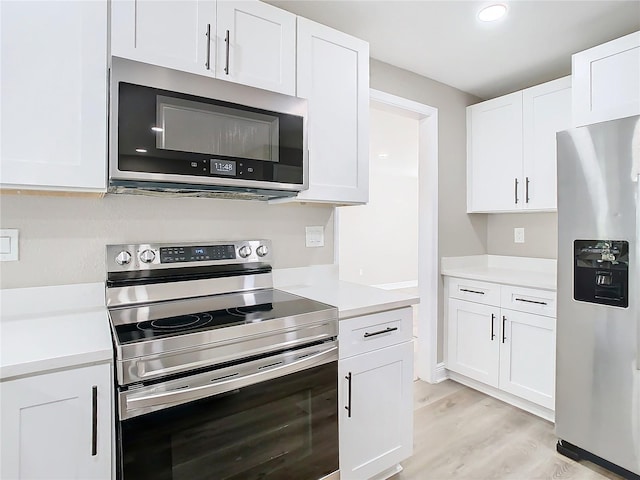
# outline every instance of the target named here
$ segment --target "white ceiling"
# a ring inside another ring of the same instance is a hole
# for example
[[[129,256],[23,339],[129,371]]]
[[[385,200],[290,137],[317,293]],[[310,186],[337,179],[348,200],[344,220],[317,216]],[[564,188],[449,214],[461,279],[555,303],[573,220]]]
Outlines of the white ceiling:
[[[414,72],[486,99],[491,98],[569,74],[571,67],[571,54],[580,51],[640,29],[640,0],[520,0],[502,1],[510,8],[507,17],[495,23],[481,23],[475,18],[480,7],[494,2],[458,0],[439,1],[267,0],[271,4],[368,41],[371,57]]]

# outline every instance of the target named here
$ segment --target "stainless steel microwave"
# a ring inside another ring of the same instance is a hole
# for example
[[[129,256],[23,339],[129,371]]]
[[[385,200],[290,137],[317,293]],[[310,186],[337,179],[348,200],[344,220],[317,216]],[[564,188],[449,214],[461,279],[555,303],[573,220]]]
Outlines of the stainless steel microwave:
[[[306,122],[307,100],[229,82],[113,57],[111,74],[109,182],[109,193],[145,193],[257,199],[269,199],[294,196],[308,187]]]

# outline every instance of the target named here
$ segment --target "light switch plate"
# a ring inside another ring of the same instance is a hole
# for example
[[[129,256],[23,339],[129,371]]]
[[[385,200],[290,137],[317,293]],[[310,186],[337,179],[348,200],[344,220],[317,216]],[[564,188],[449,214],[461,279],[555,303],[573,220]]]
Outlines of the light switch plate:
[[[525,243],[525,237],[524,228],[514,228],[514,243]]]
[[[324,226],[305,226],[306,236],[306,247],[324,247]]]
[[[0,229],[0,261],[17,261],[19,257],[18,255],[19,251],[18,244],[19,246],[19,231],[16,229]]]

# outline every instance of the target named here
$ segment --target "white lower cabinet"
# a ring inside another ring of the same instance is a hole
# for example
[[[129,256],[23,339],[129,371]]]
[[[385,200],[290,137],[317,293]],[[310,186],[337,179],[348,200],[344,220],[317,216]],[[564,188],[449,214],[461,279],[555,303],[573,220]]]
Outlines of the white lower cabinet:
[[[112,462],[111,367],[108,363],[5,381],[0,384],[0,415],[2,427],[0,438],[0,479],[43,479],[109,479],[112,475]]]
[[[464,377],[452,376],[455,380],[472,380],[471,386],[485,385],[494,389],[487,393],[504,392],[553,412],[555,404],[555,292],[451,278],[447,278],[446,285],[448,294],[447,313],[446,369]],[[503,398],[508,401],[512,398]]]
[[[502,335],[500,345],[500,364],[499,387],[503,390],[536,403],[552,410],[554,409],[555,371],[555,319],[538,315],[503,309],[501,313]]]
[[[340,459],[340,479],[345,480],[364,480],[374,478],[384,478],[398,471],[397,465],[412,454],[413,444],[413,344],[411,340],[412,308],[397,310],[340,321],[339,402]]]
[[[448,326],[449,330],[448,339],[448,357],[447,368],[456,371],[469,377],[497,388],[499,377],[499,344],[497,326],[496,322],[499,317],[500,309],[495,307],[450,298],[449,303]]]

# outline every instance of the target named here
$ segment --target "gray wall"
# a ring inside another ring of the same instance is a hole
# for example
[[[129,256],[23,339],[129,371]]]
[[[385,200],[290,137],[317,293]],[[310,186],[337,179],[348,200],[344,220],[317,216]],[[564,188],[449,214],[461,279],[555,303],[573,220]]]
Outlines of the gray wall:
[[[372,88],[396,95],[438,108],[439,154],[439,251],[435,253],[439,258],[443,256],[457,256],[486,254],[548,258],[557,258],[557,213],[499,214],[466,214],[466,106],[476,103],[481,99],[446,85],[371,58],[370,67]],[[443,286],[441,281],[439,285],[438,328],[438,362],[443,360],[442,338],[444,329],[443,316]],[[513,238],[513,227],[525,227],[525,244],[515,244]]]
[[[494,214],[488,215],[487,236],[487,254],[546,258],[557,259],[557,213],[527,213],[525,214]],[[514,243],[514,230],[517,226],[525,229],[525,243],[521,244]]]
[[[439,257],[483,254],[487,252],[487,215],[466,215],[466,106],[481,101],[476,97],[443,84],[374,59],[370,60],[371,88],[379,90],[438,108],[439,187],[439,251],[433,253]],[[438,361],[442,361],[443,355],[442,343],[443,325],[443,285],[440,281],[438,292],[439,308],[438,330],[439,334]]]
[[[137,242],[175,242],[265,238],[273,240],[274,268],[284,268],[333,263],[333,208],[328,206],[285,204],[271,205],[258,201],[187,198],[160,198],[130,195],[108,195],[103,198],[75,196],[0,195],[0,228],[19,228],[20,240],[20,259],[16,262],[4,262],[0,264],[0,288],[27,287],[104,281],[105,275],[105,245],[112,243]],[[325,247],[305,248],[305,229],[306,225],[325,225]]]

